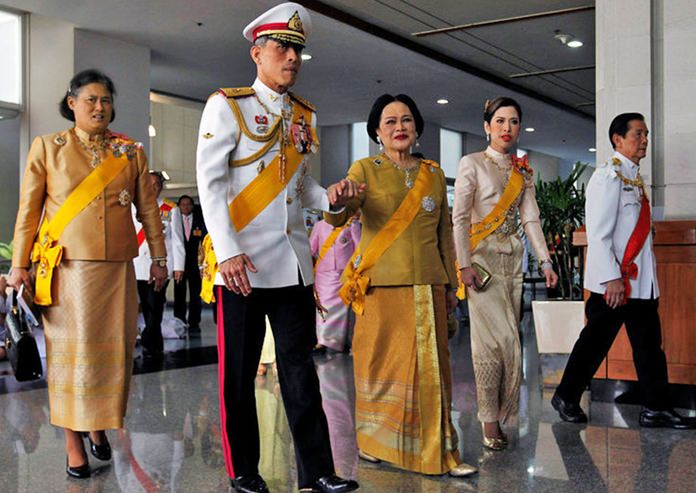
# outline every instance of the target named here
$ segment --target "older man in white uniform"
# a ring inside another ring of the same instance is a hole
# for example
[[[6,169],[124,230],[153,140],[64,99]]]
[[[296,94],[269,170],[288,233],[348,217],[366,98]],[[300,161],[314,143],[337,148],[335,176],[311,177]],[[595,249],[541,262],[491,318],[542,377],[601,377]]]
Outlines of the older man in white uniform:
[[[168,279],[172,278],[174,272],[183,272],[185,263],[185,251],[182,221],[180,211],[174,202],[160,197],[165,179],[164,175],[158,171],[150,171],[153,189],[157,198],[163,229],[167,254],[167,258],[151,258],[149,249],[141,224],[136,216],[135,206],[132,208],[139,249],[138,257],[133,260],[136,277],[141,309],[145,322],[145,328],[141,335],[141,341],[144,357],[157,357],[161,355],[163,350],[163,339],[161,326],[166,299],[167,280],[162,288],[158,292],[154,288],[154,284],[150,282],[149,268],[152,263],[168,267]]]
[[[214,253],[214,263],[207,248],[203,292],[209,292],[214,273],[214,296],[217,302],[219,370],[223,451],[232,486],[240,493],[263,493],[269,490],[258,472],[260,453],[258,424],[254,396],[254,382],[265,332],[265,319],[267,315],[275,337],[279,382],[296,451],[298,482],[301,491],[331,493],[355,491],[358,483],[335,476],[327,424],[322,408],[319,385],[311,354],[315,341],[312,259],[301,208],[329,209],[330,204],[341,205],[361,188],[345,180],[331,187],[329,194],[309,176],[308,156],[318,148],[314,106],[287,91],[294,83],[302,62],[300,56],[312,26],[307,12],[300,4],[284,3],[263,14],[244,29],[244,36],[253,43],[250,54],[257,67],[257,78],[251,87],[219,90],[210,97],[202,114],[197,154],[197,179],[201,204]]]
[[[584,287],[591,292],[586,304],[587,323],[572,351],[561,382],[552,399],[552,404],[564,421],[579,423],[587,422],[587,417],[579,405],[580,398],[611,346],[622,324],[625,324],[632,348],[644,407],[640,414],[639,424],[644,427],[695,428],[694,419],[682,417],[673,410],[670,402],[666,358],[661,346],[661,330],[658,308],[659,289],[657,282],[656,264],[652,246],[650,208],[645,189],[639,170],[639,161],[645,157],[648,145],[648,130],[643,116],[638,113],[625,113],[617,116],[611,123],[609,137],[615,152],[612,158],[597,168],[588,184],[586,198],[586,219],[588,246]]]

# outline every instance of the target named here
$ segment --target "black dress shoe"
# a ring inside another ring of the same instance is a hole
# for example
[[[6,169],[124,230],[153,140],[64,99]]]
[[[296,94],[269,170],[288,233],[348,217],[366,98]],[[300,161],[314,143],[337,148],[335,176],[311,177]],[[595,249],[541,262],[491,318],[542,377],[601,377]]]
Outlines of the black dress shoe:
[[[69,462],[66,456],[66,472],[70,477],[78,479],[86,479],[91,477],[91,470],[90,466],[88,462],[80,466],[74,467],[69,466]]]
[[[559,415],[563,421],[574,423],[587,423],[588,419],[586,415],[578,404],[574,403],[570,403],[561,398],[557,393],[554,393],[551,402],[554,409],[558,411]]]
[[[343,479],[335,475],[330,475],[318,479],[310,489],[300,489],[302,493],[308,492],[315,493],[341,493],[359,490],[359,485],[356,481]]]
[[[231,484],[237,493],[269,493],[267,485],[260,475],[256,474],[257,475],[241,476],[231,480]]]
[[[641,427],[652,428],[696,429],[696,419],[682,416],[672,409],[655,411],[645,408],[641,412],[639,418],[639,424]]]
[[[112,451],[108,440],[102,444],[97,444],[92,441],[91,436],[87,433],[87,437],[89,441],[91,454],[96,458],[102,461],[107,461],[111,460],[112,456]],[[106,440],[106,435],[104,435],[104,439]]]

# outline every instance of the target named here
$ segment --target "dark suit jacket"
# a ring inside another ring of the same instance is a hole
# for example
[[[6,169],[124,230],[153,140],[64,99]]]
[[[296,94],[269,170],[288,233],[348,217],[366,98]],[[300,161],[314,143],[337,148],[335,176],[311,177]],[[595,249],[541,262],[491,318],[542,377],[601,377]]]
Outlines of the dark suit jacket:
[[[186,255],[185,266],[186,272],[194,272],[198,273],[198,252],[199,246],[203,239],[207,235],[207,230],[202,215],[195,207],[192,215],[193,219],[190,237],[186,240],[184,220],[182,216],[182,228],[184,228],[184,242]]]

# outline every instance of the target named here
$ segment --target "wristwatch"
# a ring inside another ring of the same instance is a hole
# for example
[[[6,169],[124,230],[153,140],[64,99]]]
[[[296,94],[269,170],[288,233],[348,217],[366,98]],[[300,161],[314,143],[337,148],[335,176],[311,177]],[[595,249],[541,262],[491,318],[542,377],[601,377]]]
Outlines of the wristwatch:
[[[167,267],[167,262],[166,258],[152,258],[153,262],[160,267]]]

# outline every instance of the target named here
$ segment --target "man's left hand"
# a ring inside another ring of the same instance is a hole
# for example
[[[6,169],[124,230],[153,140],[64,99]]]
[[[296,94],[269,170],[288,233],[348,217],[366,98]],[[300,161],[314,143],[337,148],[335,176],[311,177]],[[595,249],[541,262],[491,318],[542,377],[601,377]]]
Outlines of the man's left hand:
[[[184,278],[184,271],[174,271],[174,279],[176,284],[180,283]]]
[[[168,269],[164,266],[160,266],[155,263],[152,263],[150,269],[150,279],[149,283],[154,283],[154,290],[158,292],[161,290],[167,280],[168,276]]]
[[[327,192],[330,204],[337,207],[345,206],[349,200],[357,196],[365,191],[367,187],[366,183],[359,184],[349,179],[343,179],[328,188]]]

